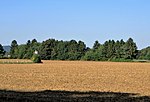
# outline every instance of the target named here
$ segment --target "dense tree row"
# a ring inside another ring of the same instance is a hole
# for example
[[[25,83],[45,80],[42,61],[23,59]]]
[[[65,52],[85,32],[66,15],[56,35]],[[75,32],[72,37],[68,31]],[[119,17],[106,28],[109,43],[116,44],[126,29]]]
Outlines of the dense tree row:
[[[26,44],[23,44],[18,46],[17,42],[15,41],[17,40],[13,40],[11,45],[11,49],[10,52],[11,58],[28,59],[29,59],[33,56],[34,52],[34,51],[38,51],[40,56],[41,56],[42,59],[47,60],[80,60],[83,55],[84,57],[84,55],[86,51],[86,46],[83,41],[76,42],[75,40],[67,41],[60,41],[53,39],[49,39],[40,43],[37,42],[36,39],[31,40],[33,41],[28,40]]]
[[[35,50],[39,50],[39,48],[41,44],[36,41],[38,40],[34,39],[32,41],[28,40],[26,44],[24,44],[18,45],[16,40],[13,40],[11,44],[11,48],[10,53],[11,58],[16,59],[16,58],[23,59],[30,59],[33,55]]]
[[[84,42],[81,41],[77,42],[75,40],[67,41],[59,41],[54,39],[50,39],[45,41],[41,44],[40,50],[39,48],[39,53],[42,59],[51,60],[80,60],[83,55],[84,57],[84,55],[86,51],[86,44],[85,46]]]
[[[130,38],[126,41],[128,42],[124,42],[123,40],[118,41],[118,39],[116,42],[113,40],[106,41],[102,46],[97,40],[94,44],[93,48],[87,52],[86,53],[84,57],[82,58],[85,60],[115,60],[113,61],[118,60],[129,60],[136,59],[138,54],[138,52],[137,48],[136,43],[134,43],[132,38]]]
[[[31,40],[33,41],[28,40],[26,44],[24,44],[18,45],[16,40],[13,40],[11,44],[11,48],[10,53],[11,58],[28,59],[30,59],[33,55],[35,51],[38,51],[38,53],[41,58],[41,59],[48,60],[82,60],[101,61],[120,61],[138,59],[143,59],[150,60],[150,47],[143,49],[139,51],[138,52],[136,44],[131,37],[126,42],[122,40],[119,41],[118,39],[117,41],[111,40],[105,41],[104,44],[101,44],[97,41],[96,40],[92,48],[88,48],[83,41],[69,40],[71,41],[60,41],[53,39],[49,39],[40,43],[35,39]],[[1,45],[0,46],[0,55],[1,59],[4,54],[5,53]]]

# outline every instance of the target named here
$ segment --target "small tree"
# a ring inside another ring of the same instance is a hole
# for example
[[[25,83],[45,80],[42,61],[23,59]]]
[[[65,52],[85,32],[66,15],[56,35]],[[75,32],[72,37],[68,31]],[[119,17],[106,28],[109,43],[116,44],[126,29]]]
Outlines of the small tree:
[[[38,53],[36,50],[31,59],[34,63],[42,63],[41,58]]]

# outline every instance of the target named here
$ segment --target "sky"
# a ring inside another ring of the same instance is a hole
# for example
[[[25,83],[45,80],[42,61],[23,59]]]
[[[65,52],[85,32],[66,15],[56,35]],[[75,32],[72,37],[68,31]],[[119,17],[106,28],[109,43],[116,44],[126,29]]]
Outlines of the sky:
[[[13,40],[17,40],[18,44],[23,44],[27,42],[27,40],[37,39],[40,42],[52,38],[59,40],[69,40],[73,39],[79,41],[77,40],[81,40],[85,42],[87,46],[92,47],[94,42],[97,40],[102,44],[107,40],[111,39],[118,40],[123,39],[126,41],[129,37],[133,38],[137,45],[139,50],[140,49],[150,46],[150,0],[0,0],[0,44],[5,45],[10,45]]]

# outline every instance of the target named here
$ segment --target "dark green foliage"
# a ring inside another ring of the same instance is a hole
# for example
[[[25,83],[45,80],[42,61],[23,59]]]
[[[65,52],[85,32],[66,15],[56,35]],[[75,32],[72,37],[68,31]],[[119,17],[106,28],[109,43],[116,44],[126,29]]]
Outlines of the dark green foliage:
[[[102,53],[102,51],[104,47],[101,45],[96,49],[93,49],[89,50],[84,54],[86,55],[82,57],[82,60],[93,61],[103,61],[104,59]]]
[[[47,40],[42,42],[42,46],[41,44],[39,53],[42,59],[47,60],[53,59],[55,56],[55,48],[57,45],[57,41],[54,40],[56,39],[49,39]]]
[[[60,41],[53,39],[48,39],[50,40],[43,41],[40,47],[40,53],[39,53],[42,59],[49,60],[80,60],[82,56],[84,56],[86,49],[86,44],[85,46],[84,42],[81,41],[77,42],[75,40],[67,41]]]
[[[108,43],[107,49],[106,52],[107,50],[106,58],[111,59],[114,57],[115,57],[115,41],[113,40],[109,40]]]
[[[59,41],[59,42],[56,49],[57,55],[57,59],[60,60],[64,60],[68,59],[68,50],[67,45],[68,47],[68,42],[67,41],[63,42],[65,41]]]
[[[5,54],[5,52],[2,45],[0,43],[0,58],[4,58],[3,57]]]
[[[121,43],[117,40],[114,46],[114,51],[115,49],[114,54],[114,56],[119,59],[121,58],[121,51],[122,53],[121,47]]]
[[[41,63],[41,59],[39,55],[38,54],[34,54],[31,59],[34,63]]]
[[[16,40],[13,40],[11,44],[10,54],[11,58],[16,59],[18,56],[18,45]]]
[[[115,41],[113,40],[108,40],[110,41],[106,41],[103,46],[104,46],[103,50],[102,51],[102,55],[104,59],[110,60],[115,57],[116,57],[118,53],[117,54],[115,48],[117,48],[115,45]],[[119,51],[119,48],[118,49]]]
[[[145,48],[140,51],[139,50],[138,59],[141,59],[150,60],[150,47],[146,47],[148,48]]]
[[[97,50],[100,46],[100,43],[96,40],[93,46],[93,50]]]
[[[36,38],[35,40],[34,38],[31,42],[32,46],[33,45],[38,42],[37,41]]]
[[[33,56],[34,52],[35,51],[39,51],[40,42],[39,44],[36,40],[36,39],[31,40],[33,41],[28,40],[26,44],[22,44],[17,47],[18,49],[17,58],[22,59],[29,59]]]
[[[111,40],[105,41],[104,44],[101,44],[97,41],[96,41],[91,49],[85,46],[87,45],[82,41],[78,41],[78,43],[76,40],[64,41],[63,40],[59,41],[54,39],[49,39],[40,43],[35,39],[31,40],[33,41],[28,40],[26,44],[18,45],[16,40],[13,40],[11,45],[11,49],[10,52],[11,58],[30,59],[33,55],[35,51],[38,51],[39,56],[44,60],[80,60],[99,61],[124,61],[131,61],[134,59],[141,59],[150,60],[150,47],[147,48],[139,51],[138,52],[136,44],[131,37],[126,42],[121,39],[120,42],[118,39],[117,41]]]
[[[124,58],[127,59],[135,59],[138,53],[136,43],[135,44],[132,38],[129,38],[125,44],[124,47]]]
[[[18,48],[19,49],[18,53],[18,57],[19,59],[23,59],[26,55],[26,45],[19,45]]]
[[[40,43],[39,43],[34,39],[30,42],[32,43],[27,43],[26,48],[26,53],[24,57],[26,59],[30,59],[32,57],[35,50],[38,51],[39,49]]]
[[[86,53],[84,57],[83,58],[83,59],[88,60],[93,60],[108,61],[128,61],[136,58],[138,53],[136,45],[133,41],[133,39],[129,38],[130,39],[126,42],[125,42],[122,40],[118,41],[118,39],[116,42],[113,40],[106,41],[103,45],[99,45],[97,40],[96,43],[95,41],[93,48],[94,49],[92,49]],[[99,46],[98,48],[94,46],[98,45]]]

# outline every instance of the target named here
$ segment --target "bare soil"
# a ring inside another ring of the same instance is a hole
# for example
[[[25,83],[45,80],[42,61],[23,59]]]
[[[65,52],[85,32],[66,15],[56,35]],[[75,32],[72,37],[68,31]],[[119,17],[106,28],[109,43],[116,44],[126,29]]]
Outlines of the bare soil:
[[[129,63],[123,62],[105,62],[73,61],[43,61],[43,63],[41,64],[0,64],[0,89],[2,90],[6,89],[7,90],[26,91],[24,92],[31,91],[53,90],[75,91],[89,91],[110,92],[136,93],[140,93],[139,94],[144,96],[145,95],[150,96],[150,63],[133,63],[127,62]]]

